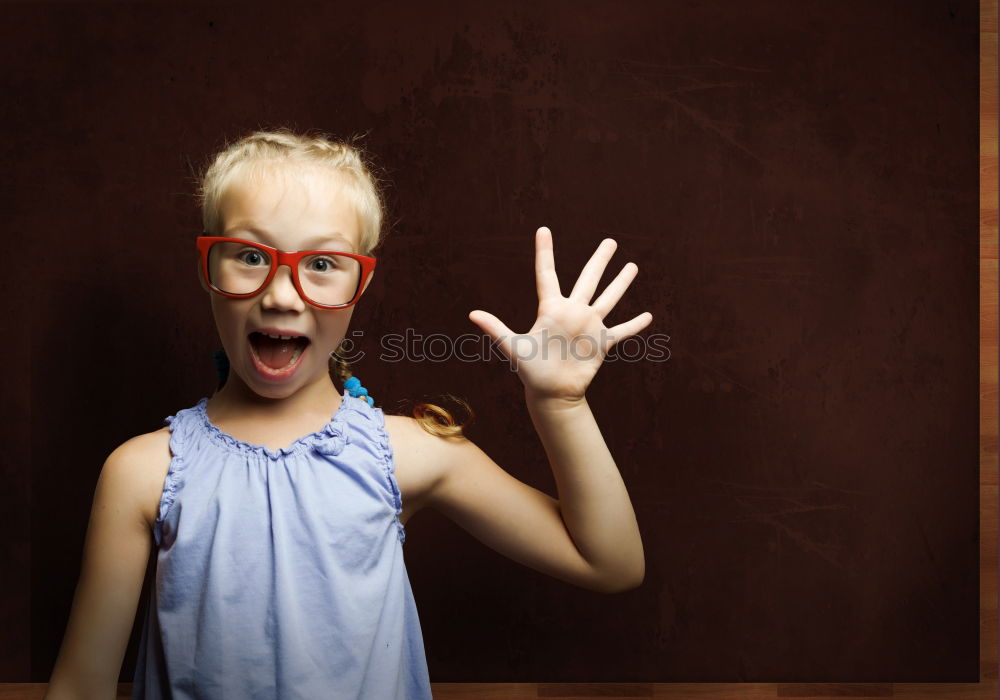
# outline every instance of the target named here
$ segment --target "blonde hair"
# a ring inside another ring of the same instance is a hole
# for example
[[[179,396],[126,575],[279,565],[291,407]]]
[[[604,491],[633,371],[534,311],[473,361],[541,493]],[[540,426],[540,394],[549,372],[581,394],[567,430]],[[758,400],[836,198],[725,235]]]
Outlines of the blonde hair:
[[[211,158],[208,166],[198,180],[198,202],[201,207],[204,231],[213,235],[221,235],[221,200],[229,185],[239,176],[256,178],[271,165],[289,165],[327,168],[341,175],[355,203],[361,231],[359,254],[370,255],[382,242],[385,204],[381,183],[373,173],[373,166],[355,137],[346,142],[334,139],[324,132],[297,133],[286,127],[271,130],[259,130],[230,143]],[[468,413],[468,419],[459,423],[446,408],[422,401],[412,408],[413,416],[424,430],[435,435],[447,437],[462,435],[464,428],[475,419],[469,403],[448,393],[444,397],[458,402]],[[332,380],[341,384],[352,376],[350,363],[340,355],[339,346],[329,359],[329,372]]]
[[[298,134],[285,127],[270,131],[257,131],[233,142],[216,155],[201,179],[198,196],[201,205],[204,231],[213,235],[222,235],[220,204],[223,195],[234,179],[240,176],[255,179],[274,165],[287,165],[323,167],[344,176],[344,182],[353,198],[358,215],[361,233],[359,254],[369,255],[381,242],[384,203],[380,183],[373,174],[365,153],[356,143],[357,137],[351,143],[334,140],[324,133]]]

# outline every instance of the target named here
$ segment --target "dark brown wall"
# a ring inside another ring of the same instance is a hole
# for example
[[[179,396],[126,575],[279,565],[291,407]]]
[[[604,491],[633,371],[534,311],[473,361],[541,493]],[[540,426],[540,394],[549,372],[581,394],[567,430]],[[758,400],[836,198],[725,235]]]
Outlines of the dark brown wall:
[[[607,362],[587,394],[634,502],[644,540],[648,571],[642,588],[610,597],[577,589],[504,559],[434,512],[409,522],[406,553],[434,681],[974,681],[978,665],[977,6],[975,2],[788,2],[688,2],[465,4],[374,3],[287,10],[191,5],[3,5],[0,33],[3,72],[4,376],[0,681],[47,681],[69,613],[94,484],[109,451],[214,389],[211,353],[218,345],[207,301],[193,274],[194,236],[200,231],[191,175],[212,150],[258,126],[317,128],[339,135],[362,132],[390,182],[392,233],[380,253],[379,273],[353,319],[368,355],[356,368],[383,407],[448,390],[469,399],[480,417],[471,437],[511,474],[555,496],[554,481],[525,409],[519,380],[500,362],[379,362],[378,338],[386,332],[477,333],[466,313],[483,307],[522,332],[534,319],[533,233],[550,225],[564,293],[603,236],[620,243],[605,283],[630,259],[641,271],[610,323],[650,310],[655,322],[642,335],[669,335],[669,361]],[[135,637],[121,677],[131,681]]]

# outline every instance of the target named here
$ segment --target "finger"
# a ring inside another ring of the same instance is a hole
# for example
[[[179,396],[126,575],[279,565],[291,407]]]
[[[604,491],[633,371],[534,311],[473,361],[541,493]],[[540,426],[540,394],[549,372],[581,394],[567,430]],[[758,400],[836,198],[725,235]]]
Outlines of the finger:
[[[628,321],[608,329],[609,340],[605,347],[605,353],[608,353],[613,346],[617,343],[640,332],[648,326],[652,321],[652,313],[645,312]]]
[[[511,347],[510,343],[514,333],[502,322],[498,318],[491,314],[482,310],[475,310],[469,313],[469,319],[482,329],[487,335],[493,339],[509,361],[511,357]]]
[[[569,298],[578,300],[585,304],[589,304],[604,272],[617,247],[617,243],[613,239],[605,238],[599,245],[583,269],[570,294]]]
[[[594,302],[592,306],[599,314],[602,319],[606,317],[618,302],[637,275],[638,267],[635,263],[628,262],[619,273],[608,285],[602,293]]]
[[[553,247],[551,232],[547,227],[540,227],[536,232],[536,256],[535,261],[536,285],[539,301],[551,297],[561,297],[561,291],[554,264]]]

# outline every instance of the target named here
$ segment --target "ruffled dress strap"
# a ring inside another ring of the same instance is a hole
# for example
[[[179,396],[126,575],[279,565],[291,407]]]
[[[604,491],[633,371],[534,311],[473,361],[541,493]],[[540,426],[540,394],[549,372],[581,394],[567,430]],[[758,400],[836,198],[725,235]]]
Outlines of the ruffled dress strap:
[[[395,475],[395,461],[388,433],[385,426],[385,416],[382,408],[368,404],[367,397],[354,397],[349,394],[349,390],[344,390],[342,410],[349,412],[354,418],[346,420],[347,428],[345,439],[350,444],[352,431],[358,432],[362,442],[372,445],[375,451],[374,455],[380,464],[386,481],[390,488],[392,501],[391,505],[395,509],[398,534],[401,543],[405,542],[405,528],[399,518],[402,511],[402,497]]]
[[[184,409],[164,419],[164,424],[169,426],[170,432],[169,444],[171,460],[165,479],[159,506],[158,514],[153,527],[154,539],[158,547],[162,542],[162,534],[163,523],[176,498],[177,493],[184,483],[184,471],[187,466],[187,457],[189,446],[193,445],[200,426],[197,417],[197,408],[203,409],[209,399],[205,396],[193,407]]]

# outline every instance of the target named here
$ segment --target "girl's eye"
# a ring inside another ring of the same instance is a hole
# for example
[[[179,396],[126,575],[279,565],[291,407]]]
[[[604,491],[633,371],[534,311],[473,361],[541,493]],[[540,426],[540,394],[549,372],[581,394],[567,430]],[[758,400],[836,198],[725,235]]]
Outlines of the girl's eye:
[[[311,260],[310,264],[315,272],[327,272],[339,266],[336,260],[327,256],[322,257],[316,257]]]
[[[249,266],[258,266],[267,264],[267,258],[262,252],[256,249],[247,249],[237,254],[237,258]]]

